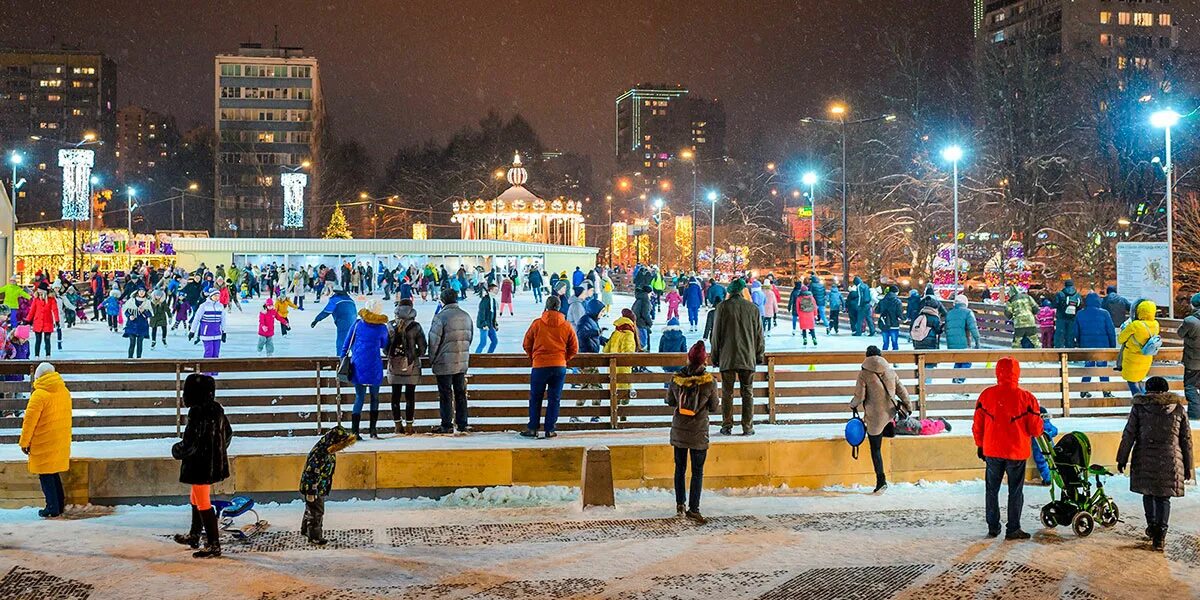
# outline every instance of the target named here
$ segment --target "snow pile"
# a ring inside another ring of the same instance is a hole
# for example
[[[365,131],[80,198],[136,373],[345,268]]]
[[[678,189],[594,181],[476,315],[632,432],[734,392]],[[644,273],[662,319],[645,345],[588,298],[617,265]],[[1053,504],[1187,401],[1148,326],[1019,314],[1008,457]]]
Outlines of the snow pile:
[[[580,497],[580,489],[566,486],[546,486],[542,487],[520,486],[505,486],[481,489],[465,488],[459,489],[437,501],[438,506],[447,507],[478,508],[483,507],[526,507],[543,506],[578,501]]]

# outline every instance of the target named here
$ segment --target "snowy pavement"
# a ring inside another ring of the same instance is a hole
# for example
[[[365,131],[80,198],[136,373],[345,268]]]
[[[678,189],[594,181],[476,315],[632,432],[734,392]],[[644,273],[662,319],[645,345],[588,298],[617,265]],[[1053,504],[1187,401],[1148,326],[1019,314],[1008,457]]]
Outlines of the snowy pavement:
[[[274,340],[275,356],[287,357],[333,356],[335,334],[332,319],[326,319],[313,328],[309,325],[324,304],[313,302],[310,294],[303,311],[293,309],[289,316],[294,329],[285,337],[278,328]],[[104,322],[85,322],[63,331],[62,349],[53,351],[52,358],[81,359],[125,358],[129,342],[118,333],[111,333]],[[827,351],[865,350],[868,345],[881,343],[879,337],[852,337],[844,327],[841,335],[825,337],[823,328],[818,331],[819,347],[803,346],[799,336],[792,336],[790,320],[780,316],[778,328],[767,338],[767,351],[800,351],[808,349]],[[227,341],[222,347],[222,358],[240,358],[262,356],[257,350],[257,316],[262,301],[256,299],[242,303],[242,310],[231,309],[227,321]],[[530,293],[516,295],[514,302],[514,315],[504,314],[499,320],[497,353],[520,353],[524,334],[529,325],[541,312],[541,305],[534,302]],[[169,332],[167,344],[151,347],[150,340],[145,340],[143,357],[161,359],[198,358],[203,356],[202,346],[189,342],[183,327]],[[610,316],[601,319],[601,326],[610,329],[621,308],[631,307],[633,300],[631,296],[617,294],[614,298],[615,307]],[[431,301],[422,302],[418,297],[415,301],[419,319],[427,331],[437,304]],[[656,349],[666,320],[665,302],[657,314],[656,326],[652,330],[651,346]],[[682,328],[689,343],[699,340],[706,312],[702,310],[700,328],[694,332],[687,326],[686,311],[681,309],[683,313]],[[472,295],[461,304],[471,316],[475,316],[480,299]],[[390,315],[392,300],[384,303]],[[383,298],[378,294],[364,298]]]
[[[1035,537],[1023,543],[984,539],[981,483],[895,485],[880,497],[859,488],[814,491],[779,489],[706,492],[702,506],[711,523],[702,527],[674,517],[672,494],[662,490],[618,491],[616,509],[580,509],[577,489],[563,488],[464,490],[442,499],[329,502],[325,527],[330,546],[318,549],[307,545],[296,532],[303,506],[298,502],[260,507],[271,526],[249,545],[226,541],[224,559],[198,561],[165,536],[187,527],[187,510],[179,507],[74,508],[69,519],[42,521],[29,509],[0,511],[0,598],[114,598],[302,600],[397,599],[582,599],[919,598],[923,600],[979,598],[1193,598],[1200,592],[1200,544],[1195,523],[1200,511],[1194,494],[1174,502],[1166,553],[1153,553],[1141,538],[1140,499],[1127,491],[1128,480],[1113,476],[1106,489],[1116,497],[1126,521],[1082,539],[1063,529],[1041,530],[1035,511],[1048,499],[1045,488],[1027,488],[1023,524]]]

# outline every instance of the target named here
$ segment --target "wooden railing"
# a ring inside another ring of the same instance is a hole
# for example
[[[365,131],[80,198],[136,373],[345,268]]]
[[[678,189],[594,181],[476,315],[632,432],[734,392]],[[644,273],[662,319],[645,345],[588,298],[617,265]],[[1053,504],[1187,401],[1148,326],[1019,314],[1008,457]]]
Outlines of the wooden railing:
[[[55,361],[73,395],[75,440],[159,438],[179,435],[186,415],[181,396],[183,379],[195,371],[217,373],[218,396],[239,436],[312,436],[339,421],[346,422],[355,394],[335,379],[336,360],[329,358],[262,358],[250,359],[103,361]],[[896,367],[912,397],[919,400],[920,416],[969,418],[979,392],[995,382],[991,363],[1006,355],[1022,361],[1022,382],[1054,415],[1109,416],[1126,414],[1130,398],[1124,381],[1111,367],[1083,367],[1083,361],[1114,360],[1115,350],[980,350],[976,351],[892,352],[885,355]],[[664,403],[666,383],[670,376],[662,368],[684,364],[684,354],[585,354],[574,359],[562,400],[561,430],[669,426],[672,411]],[[773,423],[833,423],[845,421],[863,356],[860,352],[770,353],[756,373],[756,412],[762,421]],[[477,430],[521,430],[527,420],[529,361],[524,355],[472,355],[468,383],[471,424]],[[0,375],[23,376],[23,381],[0,382],[0,443],[10,443],[18,437],[30,387],[29,376],[37,364],[30,361],[0,361]],[[437,389],[428,368],[418,387],[416,419],[422,428],[438,423]],[[1162,349],[1152,373],[1181,379],[1180,349]],[[391,390],[386,384],[380,389],[381,425],[391,427]],[[1081,382],[1084,376],[1109,376],[1112,382]],[[622,373],[620,367],[645,367],[645,372]],[[970,362],[973,368],[956,370],[952,364]],[[1080,398],[1080,391],[1092,394],[1092,398]]]

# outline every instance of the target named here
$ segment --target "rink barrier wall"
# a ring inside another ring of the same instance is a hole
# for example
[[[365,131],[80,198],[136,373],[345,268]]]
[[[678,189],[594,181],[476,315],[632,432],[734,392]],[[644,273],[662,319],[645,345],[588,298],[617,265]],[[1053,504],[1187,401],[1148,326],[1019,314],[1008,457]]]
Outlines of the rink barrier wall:
[[[192,372],[217,372],[218,396],[238,436],[312,436],[337,423],[348,423],[354,389],[336,382],[336,359],[317,357],[187,360],[55,361],[73,395],[75,440],[137,439],[179,437],[187,411],[182,405],[182,381]],[[1022,382],[1056,416],[1113,416],[1127,413],[1130,398],[1122,378],[1110,367],[1084,367],[1085,361],[1113,361],[1114,350],[972,350],[887,353],[924,417],[962,418],[972,412],[975,397],[995,380],[990,364],[1004,356],[1015,356],[1023,363]],[[672,410],[664,404],[666,385],[671,375],[662,369],[684,365],[684,354],[583,354],[572,360],[562,403],[560,430],[595,430],[669,426]],[[774,424],[844,422],[863,356],[858,352],[769,352],[755,375],[758,420]],[[472,355],[468,381],[468,400],[472,426],[481,431],[522,430],[528,418],[529,359],[523,355]],[[17,441],[35,361],[0,361],[0,375],[25,376],[23,381],[0,381],[0,444]],[[437,384],[427,368],[417,391],[417,426],[424,428],[438,424]],[[1156,358],[1153,374],[1181,378],[1180,348],[1164,348]],[[381,426],[392,428],[390,385],[380,390]],[[1082,382],[1082,378],[1107,376],[1114,380]],[[973,368],[953,369],[954,363],[971,363]],[[645,372],[620,372],[631,367],[645,367]]]

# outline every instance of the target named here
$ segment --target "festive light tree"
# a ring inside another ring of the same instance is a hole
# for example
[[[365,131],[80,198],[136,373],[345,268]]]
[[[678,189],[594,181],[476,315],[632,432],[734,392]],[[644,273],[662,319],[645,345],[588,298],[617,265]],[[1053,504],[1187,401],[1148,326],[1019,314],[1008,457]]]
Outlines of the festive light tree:
[[[690,216],[676,216],[674,220],[675,228],[675,245],[679,252],[680,262],[679,267],[690,265],[692,253],[692,228],[693,224]]]
[[[1028,290],[1032,280],[1032,273],[1026,263],[1024,245],[1013,237],[1003,243],[1000,249],[986,264],[984,270],[984,277],[985,283],[989,288],[994,289],[1002,287],[1015,286],[1024,291]]]
[[[331,216],[330,222],[323,232],[323,238],[328,239],[353,239],[353,234],[349,227],[344,212],[338,203]]]

